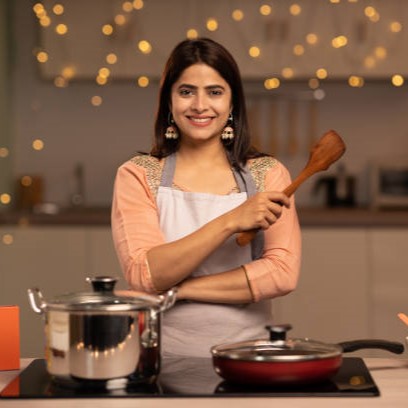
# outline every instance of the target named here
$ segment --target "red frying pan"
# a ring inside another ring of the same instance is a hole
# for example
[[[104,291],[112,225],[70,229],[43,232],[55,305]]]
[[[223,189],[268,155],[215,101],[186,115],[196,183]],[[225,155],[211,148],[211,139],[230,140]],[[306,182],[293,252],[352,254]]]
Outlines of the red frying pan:
[[[342,363],[343,353],[369,348],[383,349],[396,354],[402,354],[405,348],[401,343],[382,340],[358,340],[334,344],[325,343],[308,339],[286,339],[286,332],[292,327],[289,325],[266,326],[270,333],[270,339],[263,339],[232,344],[226,344],[212,347],[211,351],[215,370],[221,377],[230,382],[252,385],[270,386],[281,385],[295,385],[315,383],[329,379],[336,374]]]

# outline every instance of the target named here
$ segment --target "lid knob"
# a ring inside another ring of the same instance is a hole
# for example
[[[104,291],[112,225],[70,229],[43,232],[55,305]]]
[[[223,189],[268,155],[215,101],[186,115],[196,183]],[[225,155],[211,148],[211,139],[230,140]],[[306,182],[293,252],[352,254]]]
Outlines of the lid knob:
[[[290,324],[283,324],[279,325],[268,325],[264,327],[269,331],[270,339],[270,341],[276,341],[281,340],[285,341],[287,332],[293,328]]]
[[[89,283],[91,283],[94,291],[95,292],[113,293],[114,287],[118,279],[116,278],[111,277],[107,276],[97,276],[95,277],[87,277],[86,280]]]

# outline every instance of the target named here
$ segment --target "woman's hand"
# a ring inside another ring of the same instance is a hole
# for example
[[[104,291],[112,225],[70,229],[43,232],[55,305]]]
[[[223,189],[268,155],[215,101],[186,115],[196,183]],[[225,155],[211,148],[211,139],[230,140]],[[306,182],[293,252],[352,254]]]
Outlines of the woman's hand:
[[[225,215],[228,219],[229,224],[234,231],[237,232],[245,231],[255,229],[267,229],[278,220],[282,213],[283,206],[289,208],[290,204],[290,200],[283,192],[270,191],[266,192],[260,192],[249,198],[242,204],[229,212]]]

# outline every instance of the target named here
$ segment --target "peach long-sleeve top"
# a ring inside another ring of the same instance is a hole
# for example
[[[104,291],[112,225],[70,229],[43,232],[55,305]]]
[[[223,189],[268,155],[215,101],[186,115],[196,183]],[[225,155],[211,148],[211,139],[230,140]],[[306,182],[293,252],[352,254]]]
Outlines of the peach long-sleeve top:
[[[112,208],[112,231],[114,243],[125,278],[132,289],[154,293],[155,291],[150,274],[146,254],[149,249],[165,242],[165,238],[160,228],[158,208],[156,202],[156,195],[160,182],[164,159],[160,160],[148,155],[139,155],[119,166],[115,181]],[[295,288],[298,280],[301,257],[301,234],[293,196],[290,208],[284,208],[280,219],[264,232],[265,236],[264,249],[262,257],[245,265],[251,291],[255,301],[285,295]],[[286,168],[277,160],[268,156],[249,160],[248,165],[258,191],[276,190],[281,191],[290,184],[290,176]]]

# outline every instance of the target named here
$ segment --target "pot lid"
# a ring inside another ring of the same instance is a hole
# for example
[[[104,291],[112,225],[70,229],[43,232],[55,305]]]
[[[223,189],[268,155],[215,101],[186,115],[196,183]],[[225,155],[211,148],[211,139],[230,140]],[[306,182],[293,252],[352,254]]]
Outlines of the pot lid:
[[[113,312],[141,310],[145,310],[155,308],[160,308],[162,301],[161,297],[147,294],[140,294],[140,296],[116,296],[113,290],[117,280],[116,278],[108,277],[93,277],[86,280],[92,284],[94,292],[81,292],[69,293],[58,296],[49,301],[43,301],[43,305],[50,310],[80,311]]]
[[[308,339],[286,339],[286,332],[291,329],[291,325],[278,325],[274,326],[265,326],[270,333],[270,338],[257,340],[240,342],[232,344],[225,344],[213,347],[211,350],[213,357],[223,358],[243,361],[290,362],[306,361],[336,357],[342,354],[342,350],[341,346],[333,344],[329,344]]]

